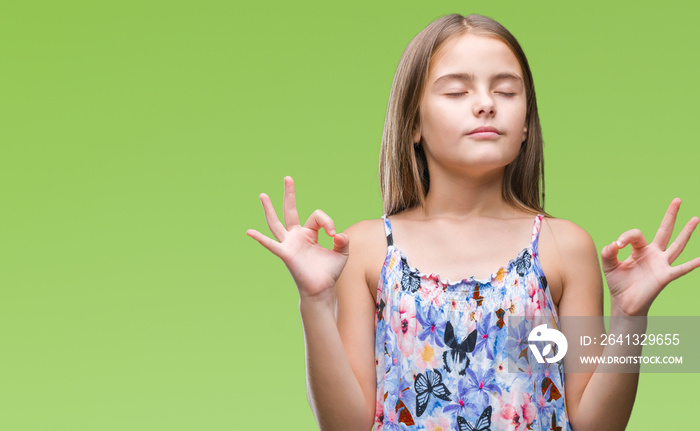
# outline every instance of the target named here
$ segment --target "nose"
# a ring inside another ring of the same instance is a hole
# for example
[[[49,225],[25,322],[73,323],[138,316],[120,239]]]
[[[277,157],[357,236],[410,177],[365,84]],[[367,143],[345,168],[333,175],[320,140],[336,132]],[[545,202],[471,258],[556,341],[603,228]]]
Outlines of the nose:
[[[496,111],[495,105],[493,97],[487,93],[481,93],[481,92],[475,95],[473,107],[474,115],[478,117],[485,116],[491,116],[495,115]]]

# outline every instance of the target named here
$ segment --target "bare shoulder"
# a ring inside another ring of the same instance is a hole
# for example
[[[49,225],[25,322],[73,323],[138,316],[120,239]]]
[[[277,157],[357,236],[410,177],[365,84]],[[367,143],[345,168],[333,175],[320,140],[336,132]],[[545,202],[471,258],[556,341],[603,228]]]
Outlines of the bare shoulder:
[[[379,277],[386,253],[387,242],[384,227],[384,221],[380,218],[360,221],[349,226],[343,233],[347,235],[349,239],[349,261],[352,260],[354,265],[361,268],[363,273],[368,287],[374,298],[376,298],[376,290]]]
[[[588,290],[596,297],[598,302],[602,296],[602,282],[597,250],[592,238],[585,229],[569,220],[549,217],[543,219],[540,233],[539,250],[542,267],[552,288],[551,292],[555,303],[560,307],[557,311],[562,315],[567,315],[571,313],[570,301],[562,300],[566,298],[581,298],[581,289]],[[597,304],[591,308],[598,308]]]
[[[378,233],[382,236],[384,235],[383,220],[381,218],[377,219],[361,220],[349,226],[343,233],[345,233],[352,238],[357,238],[358,241],[367,240],[371,240]]]
[[[583,258],[592,255],[597,256],[596,248],[592,238],[585,229],[571,221],[564,219],[549,217],[544,217],[541,230],[541,242],[547,242],[556,250],[557,254],[566,259],[577,258]]]
[[[574,273],[584,267],[589,268],[589,271],[598,268],[597,253],[596,248],[590,235],[580,226],[568,220],[551,217],[545,217],[542,221],[540,231],[538,247],[540,264],[547,279],[555,306],[559,307],[565,290],[565,286],[569,285],[568,281],[576,278],[581,275]],[[562,310],[557,308],[558,313]]]

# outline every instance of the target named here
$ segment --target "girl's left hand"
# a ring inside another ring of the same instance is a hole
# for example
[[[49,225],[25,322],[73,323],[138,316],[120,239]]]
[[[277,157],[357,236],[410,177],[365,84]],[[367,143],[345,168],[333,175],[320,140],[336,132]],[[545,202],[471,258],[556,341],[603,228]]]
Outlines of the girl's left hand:
[[[611,295],[612,306],[621,314],[631,316],[646,316],[653,301],[667,284],[700,266],[700,257],[674,267],[670,266],[682,252],[696,226],[700,221],[698,217],[691,218],[670,246],[668,244],[672,234],[681,200],[676,197],[671,203],[652,242],[648,245],[640,229],[632,229],[620,235],[619,239],[601,250],[602,266]],[[618,250],[624,248],[628,244],[632,245],[631,255],[621,263],[617,258]]]

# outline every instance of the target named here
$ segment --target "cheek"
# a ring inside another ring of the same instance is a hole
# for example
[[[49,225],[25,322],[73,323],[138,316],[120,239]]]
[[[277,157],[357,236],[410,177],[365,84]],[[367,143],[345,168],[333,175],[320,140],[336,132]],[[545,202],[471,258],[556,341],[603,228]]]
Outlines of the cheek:
[[[522,142],[523,138],[525,135],[525,128],[529,126],[526,122],[526,113],[525,109],[521,109],[518,107],[514,107],[511,109],[501,111],[504,115],[509,117],[511,119],[507,122],[508,132],[513,138],[519,142]]]
[[[456,109],[442,106],[436,106],[421,115],[423,137],[427,137],[431,136],[435,137],[442,136],[446,138],[459,132],[466,127],[463,116],[460,118],[459,112]]]
[[[521,120],[520,123],[521,124],[525,127],[527,126],[526,120],[527,116],[527,110],[524,100],[522,106],[519,107],[516,112],[517,117]]]

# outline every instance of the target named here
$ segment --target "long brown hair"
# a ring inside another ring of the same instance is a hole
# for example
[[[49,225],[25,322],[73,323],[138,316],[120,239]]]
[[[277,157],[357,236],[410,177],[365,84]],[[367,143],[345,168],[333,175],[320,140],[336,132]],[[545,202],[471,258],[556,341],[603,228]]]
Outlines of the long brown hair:
[[[413,131],[419,120],[419,107],[431,61],[448,41],[467,33],[499,39],[509,47],[521,66],[526,91],[527,115],[527,137],[514,161],[506,166],[503,180],[502,195],[506,203],[532,213],[544,213],[544,175],[543,142],[533,79],[527,59],[516,38],[498,22],[488,17],[475,14],[466,16],[451,14],[435,20],[414,37],[402,54],[394,78],[389,98],[380,152],[379,175],[384,211],[389,216],[418,205],[424,206],[430,183],[427,161],[422,145],[415,146],[412,140]]]

